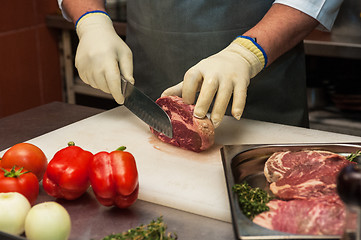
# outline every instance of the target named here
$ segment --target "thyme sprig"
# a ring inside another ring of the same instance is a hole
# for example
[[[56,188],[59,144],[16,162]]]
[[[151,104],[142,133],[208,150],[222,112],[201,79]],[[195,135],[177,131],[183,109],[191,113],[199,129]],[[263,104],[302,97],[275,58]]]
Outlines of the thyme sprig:
[[[245,216],[252,220],[255,216],[265,211],[269,211],[269,207],[266,205],[272,198],[265,190],[258,188],[253,188],[247,183],[245,182],[240,184],[236,184],[233,186],[233,190],[238,196],[239,204],[242,211]]]
[[[112,234],[105,237],[101,240],[176,240],[178,236],[174,233],[166,233],[167,226],[166,225],[163,221],[162,215],[156,219],[158,220],[153,220],[147,225],[141,225],[135,228],[130,229],[127,231],[122,233],[116,234]]]
[[[345,158],[351,162],[353,162],[357,157],[361,156],[361,150],[359,150],[354,153],[352,153],[348,156]]]

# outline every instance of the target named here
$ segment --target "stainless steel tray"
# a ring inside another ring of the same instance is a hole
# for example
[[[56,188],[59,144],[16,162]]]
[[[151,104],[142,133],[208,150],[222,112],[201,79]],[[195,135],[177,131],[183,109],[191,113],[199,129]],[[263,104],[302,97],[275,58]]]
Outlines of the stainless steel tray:
[[[222,161],[224,168],[232,216],[232,221],[237,239],[339,239],[340,236],[299,235],[270,230],[255,224],[244,215],[241,211],[238,202],[237,195],[232,191],[232,187],[236,184],[246,180],[252,187],[259,187],[269,192],[269,185],[263,173],[264,164],[270,155],[278,151],[320,150],[326,150],[347,156],[361,149],[361,143],[337,143],[333,144],[274,144],[232,145],[226,145],[221,148]]]

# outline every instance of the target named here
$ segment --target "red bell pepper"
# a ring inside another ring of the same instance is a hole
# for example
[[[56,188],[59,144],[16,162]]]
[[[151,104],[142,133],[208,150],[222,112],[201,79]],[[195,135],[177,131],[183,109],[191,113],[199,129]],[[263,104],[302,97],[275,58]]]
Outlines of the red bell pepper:
[[[95,154],[89,165],[89,177],[93,191],[98,201],[105,206],[112,206],[114,205],[120,208],[126,208],[132,205],[137,200],[139,188],[138,173],[134,157],[131,153],[123,151],[126,147],[122,147],[110,153],[106,152],[100,152]]]
[[[46,192],[51,196],[58,198],[63,198],[68,200],[72,200],[77,198],[86,192],[90,185],[88,173],[88,169],[89,163],[93,157],[92,153],[74,145],[74,143],[70,142],[67,147],[57,152],[51,160],[48,165],[45,173],[43,179],[43,187]]]

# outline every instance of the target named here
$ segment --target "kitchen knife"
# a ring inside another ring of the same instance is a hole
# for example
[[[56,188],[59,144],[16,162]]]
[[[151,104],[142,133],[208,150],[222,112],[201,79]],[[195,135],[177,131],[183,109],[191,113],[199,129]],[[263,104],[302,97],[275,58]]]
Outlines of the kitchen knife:
[[[149,97],[143,93],[121,75],[121,87],[124,98],[125,98],[124,105],[139,118],[155,130],[162,133],[171,139],[173,136],[173,131],[171,122],[169,117],[162,108],[158,105]]]

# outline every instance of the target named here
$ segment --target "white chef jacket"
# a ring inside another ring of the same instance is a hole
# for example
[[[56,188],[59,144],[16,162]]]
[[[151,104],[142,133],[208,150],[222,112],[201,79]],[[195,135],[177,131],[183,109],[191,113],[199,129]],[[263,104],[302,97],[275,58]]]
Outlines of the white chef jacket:
[[[330,31],[332,27],[337,16],[338,12],[343,0],[276,0],[273,2],[289,6],[298,10],[312,17],[318,21],[322,27]],[[62,8],[62,0],[58,0],[59,7],[62,11],[64,18],[70,21],[72,20],[67,16],[66,12]]]
[[[286,5],[296,9],[312,17],[317,20],[323,27],[330,31],[332,27],[337,16],[338,12],[343,0],[277,0],[273,2]]]

